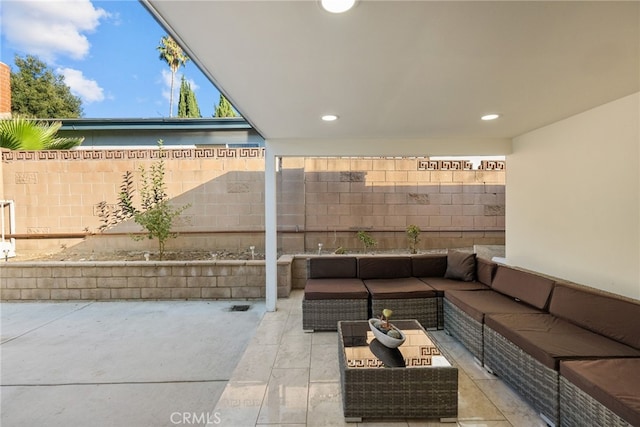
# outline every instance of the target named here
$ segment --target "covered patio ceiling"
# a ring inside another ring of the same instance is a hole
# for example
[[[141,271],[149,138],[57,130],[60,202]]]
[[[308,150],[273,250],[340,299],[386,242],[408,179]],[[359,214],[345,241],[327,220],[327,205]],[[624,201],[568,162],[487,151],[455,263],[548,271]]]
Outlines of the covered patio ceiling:
[[[385,1],[359,0],[353,9],[341,15],[325,12],[316,1],[207,1],[141,0],[202,70],[267,141],[294,141],[299,150],[324,144],[337,148],[348,142],[377,140],[368,146],[390,145],[381,151],[402,150],[402,141],[433,141],[438,154],[458,154],[465,150],[472,154],[507,154],[513,137],[640,90],[640,3],[635,1],[565,1]],[[500,113],[500,119],[486,123],[479,118],[486,113]],[[323,122],[319,117],[327,113],[339,115],[337,122]]]
[[[334,156],[503,155],[511,153],[511,138],[640,91],[640,2],[524,1],[396,1],[359,0],[353,9],[339,16],[324,11],[316,0],[278,1],[216,1],[140,0],[266,141],[265,166],[265,206],[266,310],[275,311],[277,296],[277,156]],[[491,112],[502,115],[497,121],[482,121],[480,117]],[[320,120],[326,113],[340,116],[332,123]]]

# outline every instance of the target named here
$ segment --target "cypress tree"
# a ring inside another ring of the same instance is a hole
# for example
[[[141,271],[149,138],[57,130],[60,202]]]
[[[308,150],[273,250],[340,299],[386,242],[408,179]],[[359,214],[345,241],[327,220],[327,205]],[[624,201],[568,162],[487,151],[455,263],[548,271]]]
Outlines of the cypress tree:
[[[224,95],[220,94],[219,102],[215,109],[214,117],[238,117],[238,115]]]
[[[181,82],[181,86],[179,95],[178,110],[178,118],[201,118],[201,115],[194,92],[193,92],[189,83],[188,83],[183,74]]]

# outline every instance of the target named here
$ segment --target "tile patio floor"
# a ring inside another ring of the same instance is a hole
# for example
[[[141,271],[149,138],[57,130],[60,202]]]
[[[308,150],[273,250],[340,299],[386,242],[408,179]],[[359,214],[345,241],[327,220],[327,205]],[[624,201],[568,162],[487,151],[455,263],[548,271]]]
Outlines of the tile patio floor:
[[[278,426],[296,427],[301,426],[328,426],[375,427],[390,426],[407,427],[456,426],[455,422],[441,424],[438,420],[365,420],[360,423],[344,423],[342,409],[337,350],[337,332],[318,332],[310,333],[302,331],[301,291],[293,291],[289,299],[278,299],[276,312],[266,313],[225,388],[214,410],[214,414],[220,418],[220,425],[237,427]],[[473,361],[471,354],[458,342],[440,330],[431,334],[452,358],[459,369],[459,407],[458,426],[515,427],[542,426],[546,425],[530,406],[498,379],[488,373]]]

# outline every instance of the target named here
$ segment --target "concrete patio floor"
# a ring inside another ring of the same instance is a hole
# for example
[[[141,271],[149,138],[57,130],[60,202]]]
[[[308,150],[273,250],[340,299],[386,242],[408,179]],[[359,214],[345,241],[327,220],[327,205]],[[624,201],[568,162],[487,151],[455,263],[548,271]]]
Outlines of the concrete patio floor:
[[[498,379],[479,367],[461,344],[441,331],[431,333],[459,368],[459,415],[457,423],[442,424],[435,420],[365,420],[361,423],[345,423],[342,412],[337,352],[337,334],[333,332],[306,333],[302,330],[301,291],[294,291],[290,298],[277,300],[277,312],[265,313],[263,301],[252,301],[248,312],[229,312],[229,306],[248,303],[241,301],[187,302],[28,303],[2,304],[1,387],[1,425],[5,427],[38,425],[71,427],[217,425],[233,427],[276,426],[347,426],[356,427],[399,426],[403,427],[446,426],[524,427],[545,425],[532,409]]]
[[[211,412],[265,312],[264,302],[250,302],[252,308],[245,312],[229,312],[233,304],[248,304],[244,301],[183,301],[149,302],[41,303],[3,303],[0,308],[1,314],[0,376],[1,390],[0,424],[4,427],[21,426],[90,426],[94,427],[121,426],[164,426],[183,419],[183,414],[198,414]]]

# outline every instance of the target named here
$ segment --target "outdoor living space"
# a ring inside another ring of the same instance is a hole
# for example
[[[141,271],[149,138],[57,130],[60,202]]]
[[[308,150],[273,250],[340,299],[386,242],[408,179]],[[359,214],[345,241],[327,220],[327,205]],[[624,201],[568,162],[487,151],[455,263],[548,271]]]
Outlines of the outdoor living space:
[[[276,312],[266,312],[263,301],[189,301],[17,303],[2,303],[2,425],[28,425],[44,423],[49,426],[92,425],[96,427],[128,425],[218,425],[234,427],[253,426],[425,426],[448,425],[471,426],[545,426],[544,422],[519,396],[473,361],[471,354],[458,342],[441,331],[429,332],[439,345],[451,358],[459,373],[458,414],[457,423],[440,424],[438,420],[388,420],[364,419],[362,423],[346,423],[343,414],[338,364],[337,334],[333,332],[304,332],[302,328],[302,290],[294,290],[288,298],[278,298]],[[251,305],[247,312],[229,311],[233,305]],[[45,317],[36,316],[37,311],[48,313]],[[83,327],[71,327],[79,321]],[[127,331],[125,336],[115,331]]]

